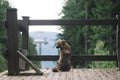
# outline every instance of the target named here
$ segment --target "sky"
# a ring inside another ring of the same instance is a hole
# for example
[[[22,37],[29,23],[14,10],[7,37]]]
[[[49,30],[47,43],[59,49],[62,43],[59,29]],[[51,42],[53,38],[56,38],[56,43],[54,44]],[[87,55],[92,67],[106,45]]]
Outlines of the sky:
[[[38,19],[36,20],[45,19],[60,19],[61,16],[58,14],[60,14],[62,10],[62,6],[64,5],[64,1],[66,0],[7,0],[11,3],[10,4],[13,8],[17,8],[18,19],[22,19],[22,16],[29,16],[31,20],[32,19]],[[29,29],[30,33],[32,31],[47,31],[56,32],[60,32],[62,31],[58,30],[59,26],[30,26]]]

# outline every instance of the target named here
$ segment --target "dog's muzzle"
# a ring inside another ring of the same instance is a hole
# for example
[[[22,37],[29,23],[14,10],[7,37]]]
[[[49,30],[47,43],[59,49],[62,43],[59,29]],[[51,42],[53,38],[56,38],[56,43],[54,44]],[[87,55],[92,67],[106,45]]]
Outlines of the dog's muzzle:
[[[64,46],[62,45],[56,45],[56,48],[62,48]]]
[[[58,45],[57,44],[56,48],[60,48],[62,46]]]

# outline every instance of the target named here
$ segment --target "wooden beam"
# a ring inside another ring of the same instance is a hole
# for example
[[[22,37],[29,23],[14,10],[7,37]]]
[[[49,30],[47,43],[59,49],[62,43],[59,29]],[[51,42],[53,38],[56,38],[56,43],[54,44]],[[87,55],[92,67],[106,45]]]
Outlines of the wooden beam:
[[[117,24],[117,20],[115,19],[90,19],[88,20],[29,20],[29,25],[116,25]],[[18,20],[19,23],[22,23],[22,20]]]
[[[72,61],[117,61],[117,56],[115,55],[72,55],[71,58]],[[38,55],[40,56],[36,55],[28,55],[28,59],[35,61],[57,61],[59,57],[58,55]]]
[[[117,24],[117,20],[115,19],[91,19],[89,20],[29,20],[29,25],[116,25]]]
[[[11,9],[7,9],[7,31],[8,43],[7,41],[8,47],[8,75],[18,75],[19,73],[19,57],[17,53],[18,47],[18,30],[17,15],[17,9],[13,8],[9,8]]]
[[[22,54],[24,53],[21,53],[18,49],[17,53],[18,51],[19,56],[23,59],[35,70],[37,74],[43,75],[43,74],[38,67],[33,64],[27,57]]]

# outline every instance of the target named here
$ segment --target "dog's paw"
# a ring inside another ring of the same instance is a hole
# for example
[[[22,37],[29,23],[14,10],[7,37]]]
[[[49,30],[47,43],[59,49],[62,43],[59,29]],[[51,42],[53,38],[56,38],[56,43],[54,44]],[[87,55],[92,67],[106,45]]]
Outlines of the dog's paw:
[[[52,69],[53,72],[59,72],[59,69],[55,67],[55,68]]]

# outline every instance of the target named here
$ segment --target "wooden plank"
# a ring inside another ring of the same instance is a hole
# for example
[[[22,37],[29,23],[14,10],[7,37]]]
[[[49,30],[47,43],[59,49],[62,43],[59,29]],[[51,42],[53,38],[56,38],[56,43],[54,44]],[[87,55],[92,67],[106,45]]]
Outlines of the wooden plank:
[[[79,72],[80,80],[88,80],[84,71],[84,69],[80,69]]]
[[[33,69],[35,70],[37,74],[42,75],[43,75],[43,74],[36,65],[35,65],[26,57],[19,51],[17,51],[20,57],[26,61],[32,68]]]
[[[107,74],[106,69],[103,69],[97,72],[100,72],[104,75],[101,75],[105,77],[104,80],[111,80],[109,79],[114,80],[114,74],[112,77],[108,72]]]
[[[117,60],[117,56],[115,55],[72,55],[71,60],[74,61],[116,61]],[[28,57],[30,60],[37,61],[54,61],[58,60],[58,57],[60,56],[56,55],[38,55],[40,56],[36,55],[28,55]]]
[[[18,76],[8,76],[4,74],[0,76],[0,80],[18,80],[16,79],[23,80],[119,80],[120,78],[120,71],[119,71],[115,69],[73,69],[72,71],[64,72],[58,72],[54,73],[56,72],[51,72],[51,69],[46,69],[48,70],[44,69],[46,70],[41,69],[41,71],[45,71],[44,74],[45,75],[39,76],[41,75],[24,75],[20,76],[22,75]],[[24,71],[21,73],[27,73],[25,72],[30,73],[34,73],[34,70],[29,70],[31,71]],[[48,73],[50,74],[45,74],[47,73]]]
[[[58,80],[69,80],[65,78],[67,77],[67,75],[66,72],[59,72],[60,74]],[[69,79],[70,80],[70,79]]]
[[[29,25],[116,25],[117,24],[117,20],[115,19],[90,19],[88,20],[29,20]],[[21,20],[17,21],[20,23],[23,21]]]
[[[20,57],[19,58],[19,69],[21,70],[25,70],[26,64],[25,60]],[[20,49],[20,50],[24,56],[27,56],[27,49]]]
[[[59,78],[61,74],[60,72],[56,72],[58,73],[54,73],[53,77],[48,80],[61,80]]]
[[[79,69],[74,69],[73,72],[73,76],[74,80],[81,80],[80,77],[79,73]]]
[[[116,55],[89,55],[81,56],[75,55],[77,56],[73,56],[72,59],[72,60],[77,61],[116,61],[117,58]]]
[[[17,24],[18,26],[17,19],[17,9],[13,8],[9,8],[11,9],[7,9],[7,29],[8,43],[7,41],[8,49],[8,75],[18,75],[19,73],[19,57],[17,53],[18,47],[18,28]]]
[[[46,80],[55,80],[53,78],[54,74],[51,69],[47,69],[44,71],[44,75],[46,78]],[[57,79],[56,78],[56,80],[57,80]]]
[[[116,69],[111,69],[112,72],[115,78],[115,80],[119,80],[120,78],[120,71]]]
[[[94,73],[93,69],[85,69],[83,70],[86,75],[86,78],[89,80],[99,80],[99,77],[96,76],[98,75]],[[96,77],[97,77],[97,78],[96,79]]]
[[[27,55],[28,59],[35,61],[54,61],[58,60],[59,56],[57,55],[28,55],[28,57]]]
[[[30,20],[29,26],[30,25],[115,25],[116,23],[116,19],[92,19],[90,20]]]
[[[93,71],[95,74],[94,78],[97,80],[98,78],[102,80],[106,80],[105,74],[104,76],[103,73],[102,74],[101,69],[93,69]]]
[[[83,71],[86,75],[86,79],[89,80],[100,80],[98,76],[96,79],[96,75],[98,74],[91,73],[93,72],[89,69],[83,69]]]
[[[75,80],[73,76],[73,70],[72,70],[68,72],[67,71],[67,75],[65,80]]]

